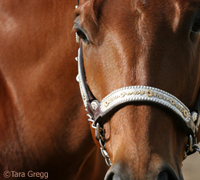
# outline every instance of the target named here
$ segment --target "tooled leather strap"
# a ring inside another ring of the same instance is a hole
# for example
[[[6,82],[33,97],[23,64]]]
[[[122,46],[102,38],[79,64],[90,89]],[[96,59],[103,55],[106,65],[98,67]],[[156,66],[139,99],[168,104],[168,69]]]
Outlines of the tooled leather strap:
[[[81,44],[78,54],[78,73],[77,80],[79,83],[81,93],[84,104],[87,110],[91,117],[94,121],[95,126],[98,122],[102,126],[106,122],[106,118],[117,110],[124,106],[129,104],[133,104],[137,102],[153,103],[166,108],[170,110],[176,114],[180,118],[177,118],[180,122],[188,135],[190,134],[195,135],[198,129],[200,122],[200,118],[198,114],[200,113],[200,94],[198,97],[195,110],[198,112],[191,112],[181,101],[171,94],[157,88],[146,86],[131,86],[122,88],[115,91],[111,93],[107,96],[100,102],[95,98],[87,84],[86,79],[83,61],[82,48]]]

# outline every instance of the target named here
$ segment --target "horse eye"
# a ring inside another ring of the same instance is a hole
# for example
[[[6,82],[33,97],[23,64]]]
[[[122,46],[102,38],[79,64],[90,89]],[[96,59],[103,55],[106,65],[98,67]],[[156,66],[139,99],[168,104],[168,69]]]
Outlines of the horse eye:
[[[89,40],[87,36],[82,30],[78,29],[76,31],[77,34],[83,41],[84,42],[88,44],[89,44]]]
[[[197,12],[194,22],[192,29],[192,32],[197,33],[199,33],[200,31],[200,8]]]
[[[200,32],[200,21],[198,22],[196,22],[193,27],[192,30],[194,32],[198,32],[196,33]]]

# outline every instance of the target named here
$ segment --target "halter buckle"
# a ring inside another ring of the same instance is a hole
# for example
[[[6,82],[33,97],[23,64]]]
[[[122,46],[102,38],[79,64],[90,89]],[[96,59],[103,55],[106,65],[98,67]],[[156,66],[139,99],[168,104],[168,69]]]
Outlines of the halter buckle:
[[[189,155],[190,155],[196,152],[197,150],[200,154],[200,148],[197,143],[197,138],[195,136],[189,135],[188,143],[185,154],[185,158]]]

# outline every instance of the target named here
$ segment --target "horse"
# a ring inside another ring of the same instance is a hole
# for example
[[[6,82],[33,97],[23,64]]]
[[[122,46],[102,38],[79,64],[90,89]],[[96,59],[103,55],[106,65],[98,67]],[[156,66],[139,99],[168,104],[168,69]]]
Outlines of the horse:
[[[116,89],[136,85],[145,87],[150,86],[162,89],[176,96],[192,110],[197,98],[199,87],[199,38],[198,31],[199,26],[198,1],[187,0],[165,1],[160,2],[156,0],[151,1],[87,0],[80,1],[75,11],[76,2],[72,0],[47,1],[35,0],[24,1],[20,0],[0,0],[0,38],[0,79],[1,83],[0,90],[0,118],[1,135],[0,148],[0,179],[61,179],[91,179],[100,180],[119,179],[182,179],[181,166],[189,138],[192,145],[187,152],[198,150],[193,142],[195,138],[190,129],[176,119],[182,119],[175,113],[150,103],[145,102],[135,102],[119,108],[108,115],[102,125],[98,118],[94,123],[93,113],[98,107],[98,101],[86,102],[82,92],[84,103],[82,102],[78,84],[75,80],[75,76],[79,73],[77,80],[86,88],[92,98],[96,97],[100,102],[107,95]],[[75,40],[73,25],[81,39],[81,51],[79,51],[78,64],[74,59],[77,55],[78,45]],[[92,127],[89,127],[85,110],[85,104],[88,111]],[[109,168],[105,164],[100,152],[99,147],[103,153]],[[152,95],[152,89],[146,90],[148,96]],[[80,73],[84,72],[82,77],[86,83],[82,83]],[[200,138],[199,131],[195,137]],[[126,97],[128,93],[120,95]],[[110,100],[115,100],[116,96]],[[107,106],[110,102],[106,101]]]
[[[24,0],[1,0],[0,3],[0,65],[0,134],[0,179],[49,179],[53,180],[58,179],[81,179],[81,177],[88,179],[97,177],[102,179],[107,169],[101,154],[92,139],[89,126],[79,91],[79,88],[75,78],[77,74],[77,64],[73,59],[77,55],[78,45],[75,40],[75,36],[73,31],[74,11],[76,3],[74,0],[61,0],[57,1],[51,0],[46,1],[36,0],[22,1]],[[99,167],[102,167],[99,173]]]
[[[78,63],[78,73],[77,80],[79,84],[83,102],[89,117],[93,139],[99,140],[99,145],[106,162],[110,167],[105,176],[104,180],[154,180],[183,180],[181,169],[183,160],[189,155],[200,150],[197,144],[200,139],[200,132],[198,128],[200,123],[200,41],[200,1],[186,0],[128,0],[124,1],[116,0],[79,0],[75,12],[74,28],[78,37],[77,42],[81,41],[77,59]]]

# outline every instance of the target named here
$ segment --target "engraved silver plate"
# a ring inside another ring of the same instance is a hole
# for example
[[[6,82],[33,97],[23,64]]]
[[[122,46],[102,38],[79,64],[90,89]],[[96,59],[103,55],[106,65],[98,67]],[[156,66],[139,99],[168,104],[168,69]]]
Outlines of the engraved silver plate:
[[[180,116],[185,122],[189,122],[192,119],[190,111],[181,101],[174,96],[162,90],[155,88],[147,86],[128,86],[130,87],[125,87],[114,91],[104,98],[100,104],[100,108],[103,113],[104,114],[105,114],[109,111],[116,106],[124,103],[136,101],[136,102],[143,101],[156,103],[167,107],[173,111]]]

